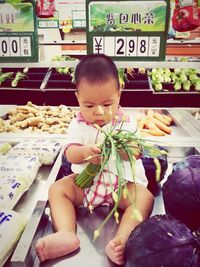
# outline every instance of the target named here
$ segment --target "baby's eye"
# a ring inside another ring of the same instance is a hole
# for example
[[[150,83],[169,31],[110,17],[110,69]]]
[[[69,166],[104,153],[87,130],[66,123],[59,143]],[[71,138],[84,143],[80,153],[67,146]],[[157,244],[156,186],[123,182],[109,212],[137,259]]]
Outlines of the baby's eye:
[[[88,108],[92,108],[94,106],[90,105],[85,106]]]
[[[104,104],[105,107],[111,106],[113,104],[107,103],[109,104]]]

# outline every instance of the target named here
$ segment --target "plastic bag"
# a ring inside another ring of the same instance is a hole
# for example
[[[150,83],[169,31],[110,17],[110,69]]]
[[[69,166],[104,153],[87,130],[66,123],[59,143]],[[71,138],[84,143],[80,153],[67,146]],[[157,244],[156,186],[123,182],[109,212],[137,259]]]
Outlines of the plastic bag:
[[[27,218],[26,218],[21,214],[14,211],[9,210],[5,209],[0,209],[0,260],[0,267],[1,265],[2,267],[6,260],[13,251],[21,235],[22,234],[27,222]]]
[[[38,157],[34,156],[23,156],[9,155],[0,156],[0,208],[12,209],[18,201],[25,191],[27,191],[34,180],[36,176],[41,165]]]
[[[199,267],[200,257],[200,237],[195,237],[187,226],[180,222],[167,215],[156,215],[140,224],[130,235],[125,248],[125,267],[195,267]]]
[[[11,149],[10,149],[8,153],[14,155],[23,155],[38,156],[40,160],[41,163],[45,165],[49,165],[53,163],[56,157],[62,146],[62,141],[58,140],[50,139],[41,139],[31,140],[27,139],[17,144]]]

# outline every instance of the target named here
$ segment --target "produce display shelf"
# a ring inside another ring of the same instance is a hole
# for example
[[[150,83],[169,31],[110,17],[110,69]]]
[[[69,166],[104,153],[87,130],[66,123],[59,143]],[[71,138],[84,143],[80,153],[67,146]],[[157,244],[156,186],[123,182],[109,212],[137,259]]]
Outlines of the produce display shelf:
[[[16,211],[24,213],[29,216],[30,219],[11,258],[6,262],[5,267],[27,267],[31,266],[35,267],[39,266],[39,261],[34,248],[35,243],[38,238],[53,231],[51,220],[49,213],[49,208],[47,199],[49,186],[57,179],[61,164],[61,151],[55,162],[52,166],[43,167],[31,187],[29,191],[24,194],[15,208]],[[108,207],[101,207],[91,214],[84,208],[77,208],[77,231],[81,241],[81,248],[72,254],[53,260],[48,261],[40,266],[48,267],[53,266],[64,266],[75,267],[80,265],[83,266],[110,267],[116,266],[106,257],[104,250],[105,244],[114,234],[117,228],[114,219],[111,219],[105,227],[99,239],[95,242],[92,241],[93,236],[93,232],[108,212]],[[173,117],[174,121],[174,125],[172,125],[172,134],[168,136],[152,137],[148,138],[154,143],[158,141],[169,150],[168,166],[167,175],[171,172],[173,163],[178,161],[189,155],[200,154],[200,134],[199,127],[195,126],[193,121],[186,118],[185,113],[190,113],[186,110],[178,109],[154,108],[153,111],[163,112]],[[66,139],[66,134],[55,135],[44,133],[37,134],[21,133],[0,133],[0,142],[8,142],[15,143],[26,138],[53,138]],[[161,191],[155,198],[155,205],[152,215],[165,213],[164,209]],[[126,108],[126,112],[132,116],[136,116],[141,114],[147,110],[146,108],[139,109],[137,108]],[[0,116],[5,115],[8,108],[13,107],[9,105],[7,106],[0,106]],[[200,122],[194,119],[198,125]]]
[[[57,105],[62,104],[76,106],[77,102],[74,92],[75,92],[75,85],[72,81],[72,77],[69,75],[59,74],[56,70],[56,65],[54,64],[50,67],[37,67],[31,66],[26,74],[25,78],[19,81],[16,87],[11,87],[11,78],[1,83],[0,90],[1,97],[0,100],[0,104],[24,104],[29,100],[39,105]],[[133,67],[133,65],[128,62],[121,65],[118,61],[117,66],[120,68],[124,68],[125,72],[128,67],[133,69],[135,71],[132,77],[127,72],[127,80],[124,85],[123,93],[121,97],[121,102],[122,106],[141,107],[163,107],[161,106],[170,107],[199,107],[200,97],[200,92],[194,90],[193,86],[191,86],[191,90],[187,91],[183,90],[175,91],[171,83],[167,83],[167,86],[171,88],[170,90],[155,91],[152,85],[151,78],[147,76],[147,73],[138,73],[139,65],[136,64],[137,68]],[[23,71],[22,67],[18,68],[13,66],[11,67],[2,67],[3,72],[13,71],[15,75],[19,71]],[[192,63],[188,62],[183,66],[182,62],[179,62],[178,68],[198,68],[196,62]],[[66,65],[57,65],[59,66],[68,67],[70,70],[76,66],[76,62],[71,61],[66,63]],[[145,67],[146,70],[151,70],[152,66],[156,69],[156,65],[152,64],[150,67],[148,63]],[[168,64],[160,64],[159,67],[166,66],[172,67],[172,63]],[[173,62],[173,69],[176,66],[176,62]]]
[[[84,266],[109,267],[113,267],[117,266],[109,260],[105,253],[104,247],[107,243],[114,235],[118,226],[113,218],[111,218],[102,230],[99,238],[94,243],[93,238],[93,232],[98,226],[109,212],[109,207],[100,207],[94,210],[92,214],[84,208],[80,207],[76,209],[77,221],[77,233],[81,242],[81,247],[74,252],[62,257],[44,262],[40,266],[51,267],[56,267],[54,266],[62,267],[66,266],[71,267]],[[30,222],[25,230],[24,235],[21,239],[9,263],[11,267],[27,267],[31,266],[35,267],[39,266],[39,260],[35,253],[34,246],[35,241],[40,237],[44,236],[53,232],[53,228],[50,216],[49,215],[49,208],[48,203],[39,201],[34,211]],[[188,147],[191,153],[183,154],[181,158],[177,147],[177,157],[168,158],[168,170],[162,184],[166,181],[167,177],[171,173],[173,164],[181,160],[187,155],[199,154],[200,151],[198,151],[193,147]],[[162,191],[155,197],[154,209],[151,216],[158,214],[165,214],[165,212],[162,195]],[[33,224],[36,220],[37,223]],[[26,249],[24,252],[24,246]]]

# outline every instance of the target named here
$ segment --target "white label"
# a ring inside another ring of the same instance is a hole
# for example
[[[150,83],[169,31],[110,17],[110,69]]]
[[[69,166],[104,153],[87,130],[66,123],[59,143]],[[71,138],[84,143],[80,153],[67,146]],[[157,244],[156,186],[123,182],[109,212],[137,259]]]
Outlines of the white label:
[[[126,48],[126,52],[127,50],[126,56],[134,56],[134,58],[137,54],[137,37],[127,37]]]
[[[39,21],[38,27],[39,26],[41,28],[57,28],[58,26],[58,22],[53,20],[48,20],[50,21]]]
[[[116,37],[115,42],[115,56],[120,56],[118,57],[123,56],[121,57],[126,56],[126,37]]]
[[[95,53],[99,54],[104,53],[104,37],[93,37],[93,49],[94,53]]]
[[[20,41],[19,37],[9,37],[10,54],[11,57],[19,57],[20,55]]]
[[[159,56],[160,48],[160,37],[156,36],[154,37],[150,36],[152,37],[149,37],[149,56],[154,56],[158,57]]]
[[[115,37],[111,36],[107,37],[105,37],[104,44],[105,50],[104,48],[104,53],[109,56],[115,56],[114,51],[114,49],[113,49],[115,45]]]
[[[21,56],[30,57],[31,55],[31,38],[29,37],[20,37],[21,47]]]
[[[148,56],[148,41],[149,37],[141,36],[142,37],[138,37],[138,43],[137,56],[144,57],[144,56]]]
[[[9,39],[8,37],[0,37],[0,56],[2,57],[6,57],[10,56],[10,52]]]
[[[122,36],[97,36],[93,37],[93,53],[97,53],[98,54],[103,53],[109,56],[116,57],[159,57],[160,53],[160,47],[161,37],[159,36],[126,36],[128,37]]]
[[[0,57],[21,57],[19,56],[27,57],[31,57],[31,37],[29,36],[25,37],[27,36],[18,37],[20,36],[11,36],[9,37],[0,37]]]

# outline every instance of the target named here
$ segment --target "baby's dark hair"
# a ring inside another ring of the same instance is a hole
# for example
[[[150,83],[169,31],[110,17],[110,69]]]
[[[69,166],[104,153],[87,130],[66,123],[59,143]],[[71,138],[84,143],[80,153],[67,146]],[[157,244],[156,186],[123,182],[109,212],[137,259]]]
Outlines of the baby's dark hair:
[[[80,61],[76,67],[75,74],[75,80],[77,88],[79,84],[84,77],[87,80],[92,83],[97,82],[104,82],[111,78],[115,79],[117,84],[118,90],[120,87],[118,75],[118,71],[117,68],[115,64],[111,58],[103,54],[91,54],[86,56]]]

